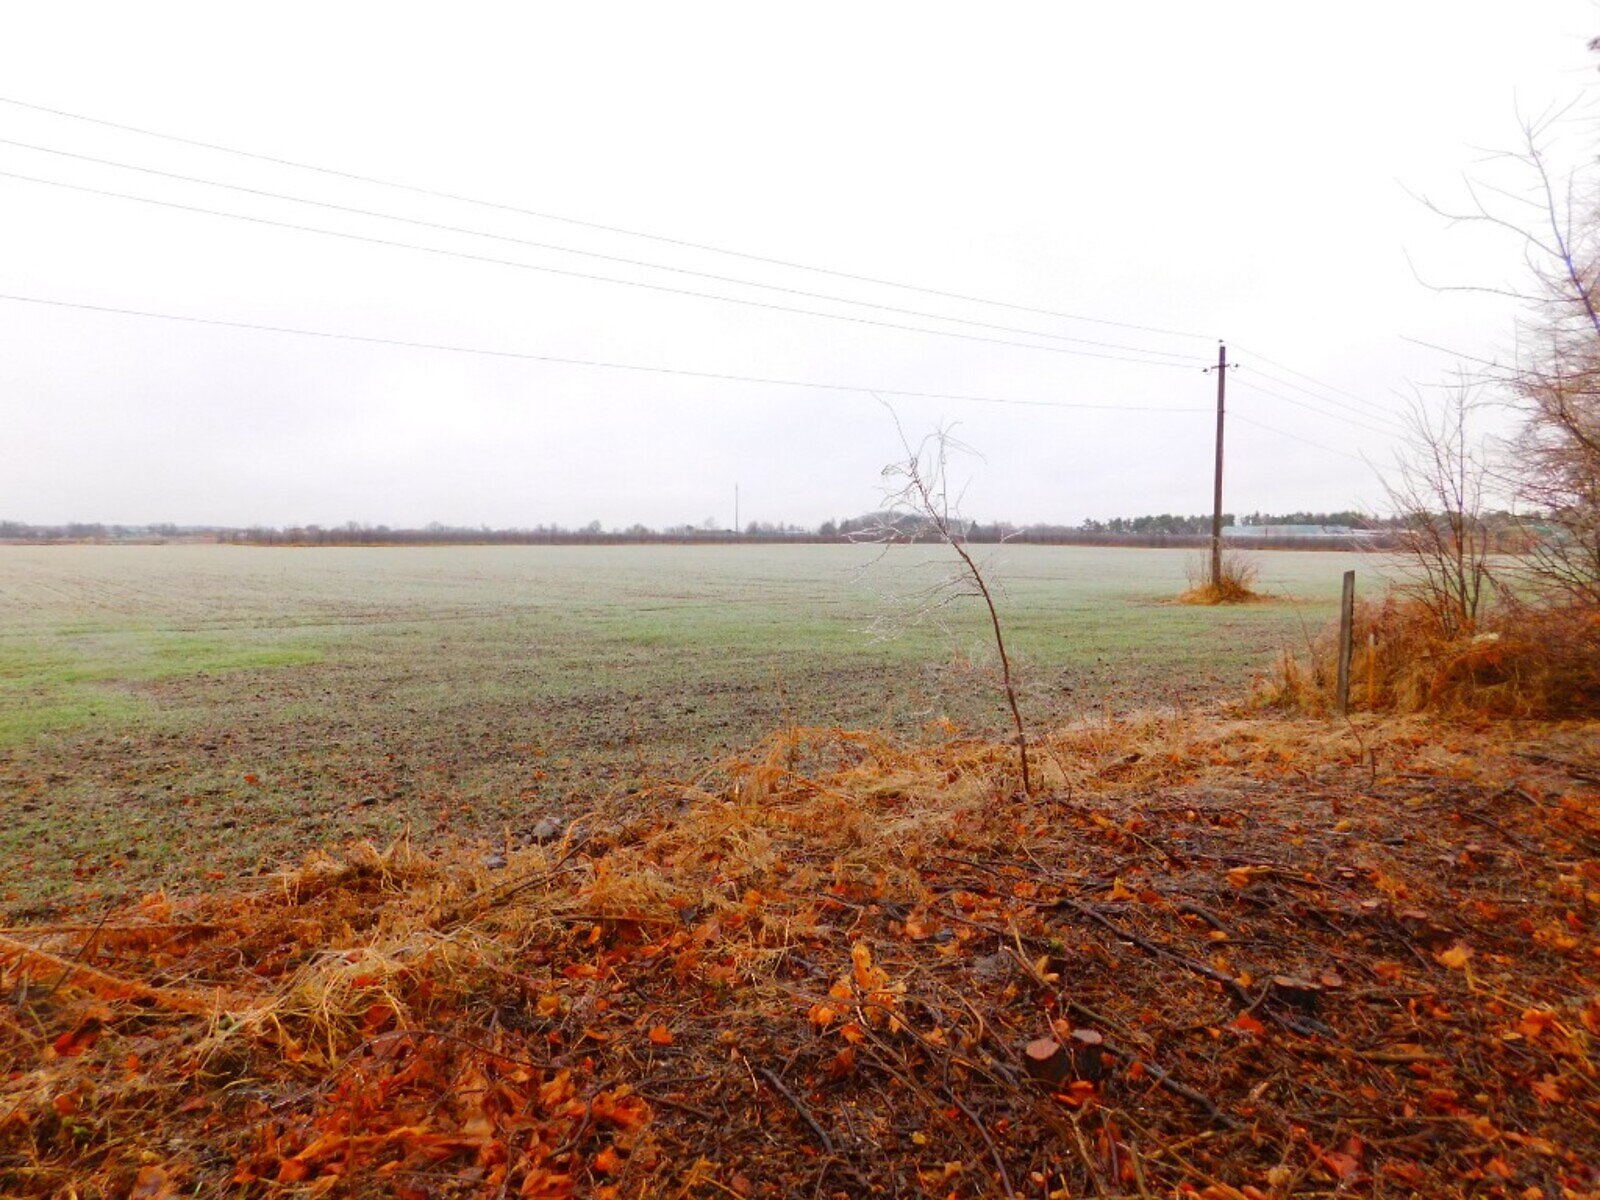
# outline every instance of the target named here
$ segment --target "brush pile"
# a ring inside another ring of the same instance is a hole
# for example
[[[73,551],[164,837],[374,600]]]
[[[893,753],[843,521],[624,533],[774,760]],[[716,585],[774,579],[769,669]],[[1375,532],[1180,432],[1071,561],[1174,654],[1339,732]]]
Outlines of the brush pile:
[[[0,1194],[31,1197],[298,1196],[1201,1196],[1216,1200],[1309,1194],[1565,1196],[1600,1189],[1600,994],[1600,765],[1593,725],[1465,730],[1394,721],[1357,727],[1174,718],[1072,728],[1038,741],[1036,795],[1015,792],[1014,748],[943,734],[916,746],[839,730],[789,730],[691,786],[644,780],[631,795],[603,799],[555,840],[426,857],[403,844],[324,860],[249,888],[179,901],[156,895],[124,911],[0,933]]]

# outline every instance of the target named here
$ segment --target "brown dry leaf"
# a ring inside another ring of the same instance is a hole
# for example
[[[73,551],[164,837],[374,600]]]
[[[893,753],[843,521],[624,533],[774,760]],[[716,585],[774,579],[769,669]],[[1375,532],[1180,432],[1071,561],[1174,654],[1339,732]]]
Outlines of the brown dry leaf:
[[[1556,1025],[1556,1015],[1553,1011],[1531,1008],[1523,1011],[1517,1030],[1530,1039],[1540,1037]]]
[[[140,1170],[128,1195],[128,1200],[165,1200],[174,1195],[173,1183],[170,1177],[161,1166],[146,1166]]]
[[[912,940],[924,940],[937,934],[940,929],[939,922],[923,908],[919,908],[908,915],[903,924],[905,935]]]
[[[833,1022],[838,1016],[837,1010],[830,1006],[822,1003],[816,1003],[809,1009],[808,1018],[811,1023],[820,1027],[825,1027]]]
[[[885,987],[889,981],[888,973],[880,968],[874,966],[870,947],[864,942],[857,941],[851,948],[851,957],[855,984],[864,991],[871,991]]]

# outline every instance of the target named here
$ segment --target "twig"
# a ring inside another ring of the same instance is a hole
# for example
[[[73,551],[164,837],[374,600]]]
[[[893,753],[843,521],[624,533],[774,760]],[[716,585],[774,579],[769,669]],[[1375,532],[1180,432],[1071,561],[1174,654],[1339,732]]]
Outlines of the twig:
[[[1178,1080],[1169,1071],[1108,1042],[1102,1047],[1105,1052],[1130,1062],[1139,1061],[1142,1070],[1164,1088],[1192,1102],[1204,1111],[1213,1123],[1234,1132],[1242,1127],[1239,1122],[1226,1114],[1205,1094]]]
[[[1063,897],[1054,902],[1052,907],[1067,908],[1099,924],[1122,939],[1150,953],[1177,963],[1194,973],[1220,984],[1248,1008],[1253,1007],[1253,999],[1231,974],[1189,958],[1157,942],[1125,929],[1092,908],[1068,897]],[[1266,1015],[1281,1026],[1302,1036],[1313,1037],[1319,1036],[1319,1031],[1274,1010],[1266,1009]]]
[[[792,1091],[786,1087],[775,1073],[765,1066],[759,1066],[754,1069],[790,1104],[818,1138],[827,1154],[832,1155],[836,1153],[832,1140],[807,1107]]]

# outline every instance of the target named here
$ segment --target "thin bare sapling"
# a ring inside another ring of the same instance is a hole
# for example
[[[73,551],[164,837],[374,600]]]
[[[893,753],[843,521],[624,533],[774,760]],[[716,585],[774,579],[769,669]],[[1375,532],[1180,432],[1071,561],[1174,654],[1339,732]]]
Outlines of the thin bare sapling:
[[[992,587],[966,543],[967,521],[960,515],[959,495],[951,496],[949,467],[952,455],[976,453],[953,437],[951,427],[941,427],[913,446],[891,408],[904,455],[884,467],[885,495],[876,522],[858,534],[856,539],[888,546],[935,539],[951,549],[958,560],[952,572],[920,590],[914,598],[913,622],[933,617],[943,608],[960,599],[980,599],[987,612],[1000,665],[1004,695],[1014,727],[1023,793],[1033,795],[1026,727],[1018,703],[1013,669]],[[881,632],[883,622],[874,622]]]

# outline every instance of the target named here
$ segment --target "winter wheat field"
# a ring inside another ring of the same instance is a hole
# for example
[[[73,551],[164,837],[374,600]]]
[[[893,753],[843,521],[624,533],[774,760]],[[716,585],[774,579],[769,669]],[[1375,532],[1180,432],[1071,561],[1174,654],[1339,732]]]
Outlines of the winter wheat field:
[[[636,779],[640,765],[685,776],[787,724],[870,727],[912,736],[943,718],[974,734],[1001,733],[1005,722],[986,613],[975,599],[929,602],[952,560],[941,547],[702,546],[315,549],[196,546],[0,547],[0,800],[9,818],[0,832],[0,906],[15,917],[48,913],[62,897],[119,899],[159,886],[200,887],[297,863],[310,849],[361,840],[518,837],[547,816],[570,818],[583,798]],[[1262,553],[1262,586],[1276,601],[1239,610],[1175,606],[1192,551],[1005,546],[987,553],[1029,721],[1042,726],[1087,714],[1158,709],[1239,694],[1282,648],[1300,646],[1334,614],[1341,572],[1354,566],[1375,589],[1379,563],[1348,554]]]

